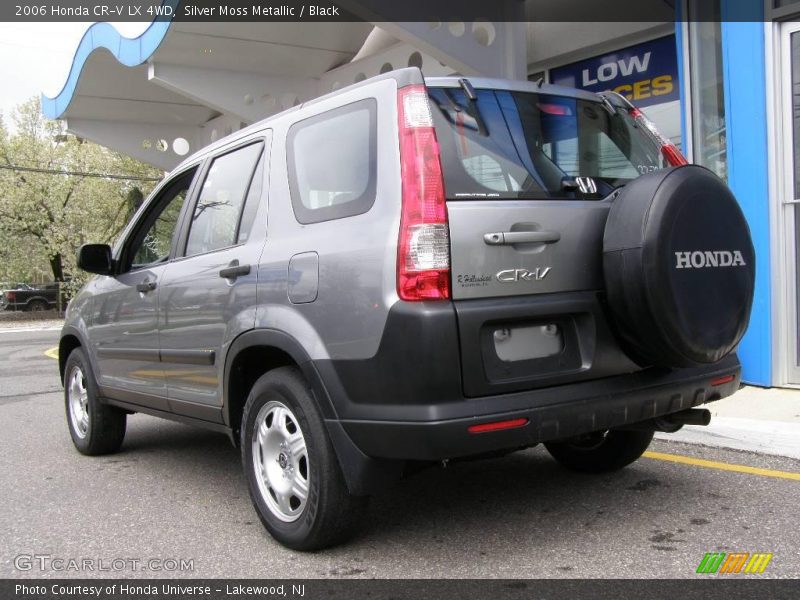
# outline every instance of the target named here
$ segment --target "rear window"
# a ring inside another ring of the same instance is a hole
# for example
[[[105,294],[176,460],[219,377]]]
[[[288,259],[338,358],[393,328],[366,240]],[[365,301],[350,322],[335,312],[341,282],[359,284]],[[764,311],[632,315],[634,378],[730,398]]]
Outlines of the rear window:
[[[489,198],[569,198],[574,196],[574,177],[592,177],[597,184],[599,196],[605,195],[644,173],[667,166],[658,147],[624,109],[607,106],[601,102],[552,95],[494,90],[478,90],[476,99],[471,102],[461,88],[428,88],[441,152],[447,196],[451,199]]]

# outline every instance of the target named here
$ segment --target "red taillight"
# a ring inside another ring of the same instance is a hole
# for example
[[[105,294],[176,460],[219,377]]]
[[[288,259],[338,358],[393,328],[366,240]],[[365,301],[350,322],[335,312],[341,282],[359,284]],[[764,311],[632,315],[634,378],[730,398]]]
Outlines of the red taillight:
[[[660,145],[662,155],[670,166],[681,166],[689,163],[677,147],[657,129],[653,123],[638,109],[634,108],[630,112],[631,117],[642,127],[645,132],[649,134],[658,145]]]
[[[717,378],[711,381],[711,387],[718,386],[734,381],[735,375],[731,374]]]
[[[439,147],[434,128],[425,85],[411,85],[398,90],[398,129],[399,133],[402,188],[402,203],[400,231],[398,245],[397,280],[398,296],[405,301],[442,300],[450,298],[450,276],[449,229]]]
[[[15,294],[13,291],[10,291],[6,292],[6,297],[9,302],[14,302],[15,300]]]
[[[517,428],[527,425],[529,421],[527,418],[520,418],[516,419],[485,423],[468,427],[468,432],[474,434],[510,429]]]

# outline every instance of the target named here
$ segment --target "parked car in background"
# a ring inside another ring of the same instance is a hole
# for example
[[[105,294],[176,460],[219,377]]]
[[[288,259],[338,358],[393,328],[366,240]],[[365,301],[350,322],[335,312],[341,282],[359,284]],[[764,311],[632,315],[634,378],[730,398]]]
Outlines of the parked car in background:
[[[33,286],[26,284],[15,284],[9,289],[3,289],[0,293],[0,309],[12,311],[24,311],[41,312],[58,308],[58,297],[60,284],[56,283],[45,284],[40,286]]]
[[[34,289],[30,284],[18,282],[7,282],[3,281],[5,282],[0,282],[0,293],[7,291],[5,290],[28,289]]]

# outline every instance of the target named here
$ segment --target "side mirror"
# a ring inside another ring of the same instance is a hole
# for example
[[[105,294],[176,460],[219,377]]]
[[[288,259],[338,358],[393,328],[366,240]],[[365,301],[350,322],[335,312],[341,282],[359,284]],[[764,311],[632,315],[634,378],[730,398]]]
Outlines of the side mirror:
[[[77,266],[81,269],[88,272],[103,275],[111,275],[113,271],[113,262],[111,248],[105,244],[84,244],[79,248],[77,256]]]

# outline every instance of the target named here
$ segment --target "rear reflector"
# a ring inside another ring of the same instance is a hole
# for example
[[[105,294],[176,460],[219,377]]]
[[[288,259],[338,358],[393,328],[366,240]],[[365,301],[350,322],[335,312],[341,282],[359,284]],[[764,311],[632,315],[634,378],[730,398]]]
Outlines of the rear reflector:
[[[439,148],[435,132],[426,89],[424,85],[411,85],[398,90],[398,116],[402,188],[401,223],[398,244],[397,279],[397,289],[399,297],[406,301],[445,300],[450,298],[450,276],[449,229]]]
[[[529,420],[526,418],[519,418],[517,419],[493,422],[476,425],[468,427],[468,433],[475,434],[496,431],[522,427],[528,424]]]
[[[711,386],[717,386],[725,384],[731,382],[735,379],[735,375],[731,374],[717,378],[711,381]]]

